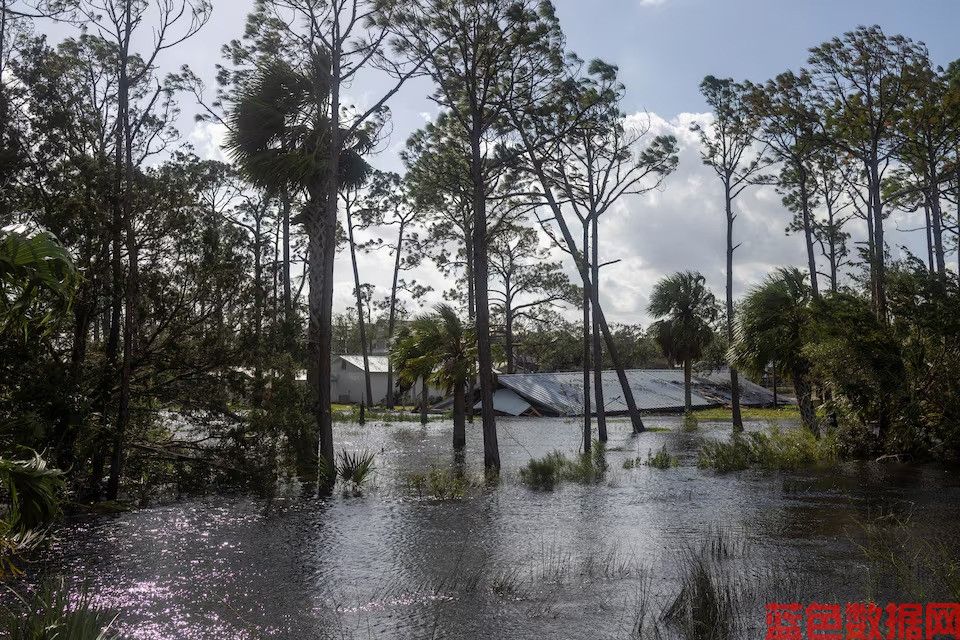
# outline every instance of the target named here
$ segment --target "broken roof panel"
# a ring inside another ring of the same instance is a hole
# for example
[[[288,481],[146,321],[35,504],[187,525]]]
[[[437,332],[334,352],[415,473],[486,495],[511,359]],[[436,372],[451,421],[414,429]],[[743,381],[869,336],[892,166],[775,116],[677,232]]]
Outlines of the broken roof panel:
[[[506,388],[495,390],[493,398],[495,411],[502,414],[513,416],[521,416],[531,408],[531,404],[511,390]],[[474,407],[476,409],[482,409],[482,402],[477,402]]]

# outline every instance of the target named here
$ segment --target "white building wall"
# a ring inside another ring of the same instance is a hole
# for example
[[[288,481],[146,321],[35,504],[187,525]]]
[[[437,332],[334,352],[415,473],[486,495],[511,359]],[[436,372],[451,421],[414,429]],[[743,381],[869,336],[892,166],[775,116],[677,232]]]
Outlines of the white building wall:
[[[335,359],[332,364],[331,377],[331,398],[334,403],[359,403],[365,399],[365,382],[363,370],[356,367],[351,364],[339,359]],[[387,374],[383,372],[371,372],[371,385],[374,398],[372,403],[367,401],[368,405],[382,404],[387,396]],[[444,396],[443,390],[431,387],[428,392],[431,399]],[[418,401],[422,385],[418,383],[414,388],[416,399]],[[408,402],[414,403],[413,394],[408,392]]]

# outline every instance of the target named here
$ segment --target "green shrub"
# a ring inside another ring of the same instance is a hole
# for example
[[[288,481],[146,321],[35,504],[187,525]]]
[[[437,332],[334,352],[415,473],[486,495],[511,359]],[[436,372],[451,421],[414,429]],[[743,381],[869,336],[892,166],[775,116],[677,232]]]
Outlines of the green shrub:
[[[588,484],[596,482],[602,479],[609,468],[606,458],[606,448],[604,443],[594,441],[591,454],[578,454],[575,460],[570,460],[562,453],[558,451],[551,452],[541,459],[531,459],[526,467],[520,470],[521,480],[533,488],[546,489],[551,489],[560,482],[567,481]]]
[[[675,457],[670,455],[667,451],[665,444],[662,449],[656,454],[652,454],[652,451],[648,451],[648,456],[645,465],[659,469],[667,469],[679,465],[679,460]]]
[[[571,463],[560,451],[554,451],[539,459],[531,459],[526,467],[520,470],[521,480],[532,487],[544,489],[551,489],[560,481],[563,468]]]
[[[480,483],[471,478],[460,469],[444,469],[435,466],[428,474],[418,473],[410,474],[407,478],[407,482],[410,489],[416,492],[420,498],[427,497],[434,500],[458,500],[467,496],[472,489],[479,487]]]
[[[736,434],[727,442],[708,442],[703,444],[699,452],[698,466],[724,472],[742,470],[751,467],[758,467],[770,470],[796,470],[804,467],[834,464],[839,460],[836,439],[831,435],[818,440],[808,430],[799,428],[783,430],[777,426],[771,426],[767,432],[752,432],[744,434]]]

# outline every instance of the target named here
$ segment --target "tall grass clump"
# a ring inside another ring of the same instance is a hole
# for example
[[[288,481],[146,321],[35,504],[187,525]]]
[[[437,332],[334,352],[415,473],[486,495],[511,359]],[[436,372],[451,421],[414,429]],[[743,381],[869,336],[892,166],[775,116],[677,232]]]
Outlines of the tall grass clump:
[[[733,554],[733,547],[721,531],[711,537],[698,549],[689,546],[681,556],[681,590],[663,612],[664,621],[676,628],[683,638],[691,640],[728,640],[734,637],[734,630],[743,597],[723,566],[723,562]]]
[[[112,630],[116,618],[115,614],[96,606],[86,590],[71,594],[65,582],[47,584],[31,596],[25,597],[16,594],[16,603],[0,611],[0,636],[12,640],[118,640],[120,636]]]
[[[867,597],[877,601],[895,596],[914,601],[932,601],[955,602],[960,601],[960,550],[951,542],[924,535],[915,528],[909,515],[903,516],[892,513],[886,513],[859,523],[861,529],[859,539],[854,541],[869,564],[867,591]]]
[[[686,432],[693,432],[697,430],[699,422],[696,414],[692,412],[684,413],[682,426],[682,430]]]
[[[698,464],[701,468],[711,468],[721,472],[736,471],[754,467],[770,470],[794,470],[806,467],[836,464],[839,459],[836,442],[832,435],[817,439],[807,429],[782,429],[774,425],[765,432],[754,432],[734,435],[728,442],[716,441],[704,443],[700,450]]]
[[[606,458],[606,448],[604,443],[594,441],[591,453],[578,454],[573,461],[559,451],[554,451],[539,459],[531,459],[527,465],[520,470],[521,481],[534,488],[548,490],[565,481],[587,484],[597,482],[603,478],[609,468]]]
[[[420,498],[427,498],[438,501],[457,500],[465,498],[474,489],[482,485],[481,483],[467,475],[461,468],[449,469],[433,467],[427,474],[417,473],[410,474],[407,478],[408,487],[417,493]]]
[[[655,455],[648,449],[648,455],[645,464],[651,467],[663,470],[671,468],[679,465],[679,460],[667,452],[665,444]]]

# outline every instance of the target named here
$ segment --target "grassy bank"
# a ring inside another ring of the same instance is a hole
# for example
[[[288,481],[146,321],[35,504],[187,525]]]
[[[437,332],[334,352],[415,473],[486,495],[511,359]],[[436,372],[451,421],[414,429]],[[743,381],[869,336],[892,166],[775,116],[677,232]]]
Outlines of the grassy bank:
[[[799,409],[794,405],[775,408],[758,408],[742,407],[741,412],[743,420],[767,421],[794,420],[800,420]],[[732,409],[725,407],[696,410],[692,413],[700,421],[732,421]]]

